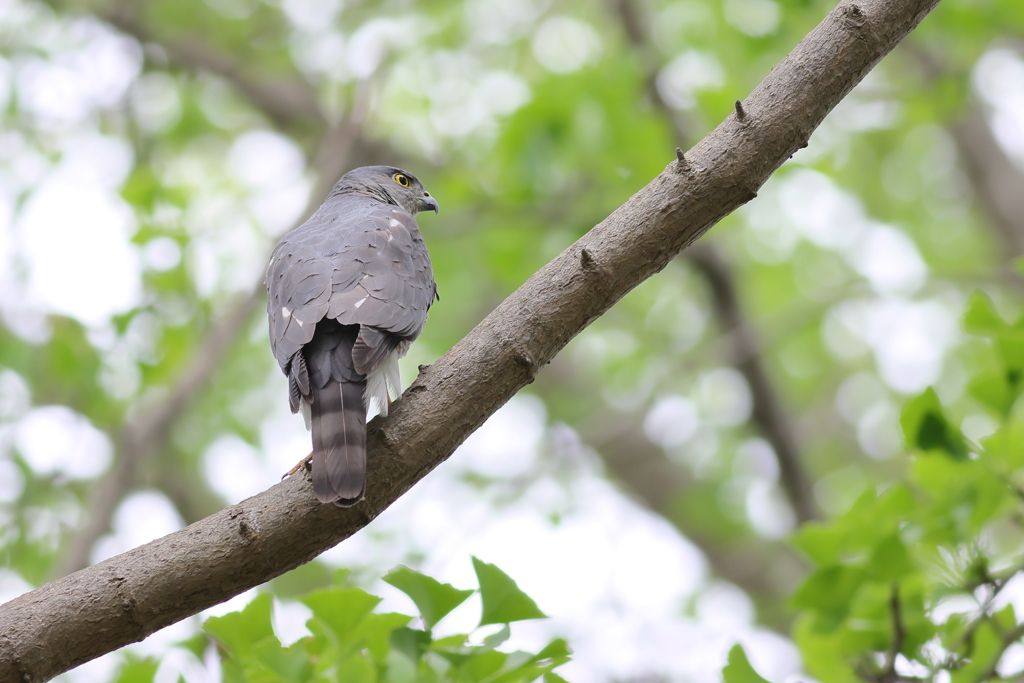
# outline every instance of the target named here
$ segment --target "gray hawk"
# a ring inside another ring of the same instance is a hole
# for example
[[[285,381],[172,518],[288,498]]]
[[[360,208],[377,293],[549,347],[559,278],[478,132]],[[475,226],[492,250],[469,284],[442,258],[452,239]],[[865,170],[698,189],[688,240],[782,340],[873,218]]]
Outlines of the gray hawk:
[[[266,277],[271,348],[288,381],[291,412],[301,411],[312,434],[312,476],[315,494],[320,501],[349,507],[361,500],[365,492],[367,411],[372,406],[386,417],[390,401],[401,393],[398,361],[422,331],[431,305],[437,296],[431,261],[414,216],[424,210],[438,211],[438,205],[413,174],[391,166],[370,166],[351,170],[336,184],[324,203],[304,224],[287,234],[273,251]]]

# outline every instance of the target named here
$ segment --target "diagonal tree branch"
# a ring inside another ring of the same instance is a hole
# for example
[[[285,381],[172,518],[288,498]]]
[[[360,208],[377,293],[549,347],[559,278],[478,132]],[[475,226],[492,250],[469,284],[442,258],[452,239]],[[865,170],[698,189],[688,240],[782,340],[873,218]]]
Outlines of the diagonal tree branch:
[[[843,0],[762,82],[735,113],[601,223],[530,278],[438,362],[423,371],[386,420],[374,420],[369,427],[368,493],[365,502],[348,510],[316,503],[306,477],[295,477],[168,536],[36,589],[0,607],[0,679],[37,683],[212,606],[302,564],[361,529],[441,462],[495,411],[528,382],[570,340],[635,286],[661,269],[724,216],[752,198],[771,174],[802,146],[831,109],[937,4],[938,0]]]

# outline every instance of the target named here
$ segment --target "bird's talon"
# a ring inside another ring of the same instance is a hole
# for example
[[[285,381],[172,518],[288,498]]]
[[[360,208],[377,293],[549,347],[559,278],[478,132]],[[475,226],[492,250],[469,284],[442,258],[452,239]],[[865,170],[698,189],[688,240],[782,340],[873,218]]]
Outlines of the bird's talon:
[[[287,477],[292,476],[304,467],[308,470],[311,469],[312,465],[313,454],[311,453],[301,460],[291,469],[282,476],[282,480]]]

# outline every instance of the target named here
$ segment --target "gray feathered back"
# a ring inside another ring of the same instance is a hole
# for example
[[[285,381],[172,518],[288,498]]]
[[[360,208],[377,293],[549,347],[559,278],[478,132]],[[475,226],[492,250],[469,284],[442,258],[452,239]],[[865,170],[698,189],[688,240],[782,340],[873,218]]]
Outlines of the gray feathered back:
[[[414,204],[416,187],[423,194],[422,184],[410,174],[414,187],[402,188],[390,178],[392,174],[405,173],[392,167],[364,167],[347,173],[312,217],[297,229],[287,234],[275,249],[267,273],[268,303],[271,343],[274,354],[283,370],[301,345],[310,342],[316,322],[326,316],[345,324],[360,324],[390,332],[410,341],[417,339],[425,323],[428,309],[437,294],[429,255],[412,212],[397,202]]]

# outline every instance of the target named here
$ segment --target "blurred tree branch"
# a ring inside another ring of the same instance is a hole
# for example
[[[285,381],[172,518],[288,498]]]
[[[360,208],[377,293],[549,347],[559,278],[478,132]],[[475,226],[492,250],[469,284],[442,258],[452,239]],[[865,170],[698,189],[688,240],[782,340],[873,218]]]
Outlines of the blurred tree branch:
[[[605,439],[592,445],[599,450],[605,463],[613,475],[631,491],[636,492],[651,510],[663,516],[704,553],[714,575],[743,589],[757,605],[759,621],[784,633],[791,617],[785,607],[785,601],[806,572],[806,565],[784,544],[746,536],[739,541],[712,537],[693,523],[689,523],[679,507],[679,501],[699,483],[691,480],[679,465],[670,461],[661,448],[646,438],[633,416],[626,416],[615,426],[610,416],[605,416],[606,424],[614,425]]]
[[[684,146],[691,136],[690,127],[683,117],[683,113],[672,109],[662,96],[657,84],[657,79],[660,69],[664,66],[645,25],[645,19],[635,0],[609,0],[610,5],[620,21],[627,39],[640,56],[644,71],[644,78],[646,93],[651,102],[669,124],[675,136],[676,145]]]
[[[782,487],[799,523],[803,523],[821,517],[814,501],[811,483],[801,461],[794,430],[784,409],[782,401],[764,366],[760,345],[751,326],[747,322],[740,306],[734,276],[725,259],[714,244],[705,242],[697,249],[691,249],[686,254],[706,282],[711,294],[713,311],[722,333],[729,333],[731,362],[744,377],[751,391],[752,405],[752,420],[761,434],[771,445],[778,463]],[[630,42],[640,54],[646,71],[645,80],[648,97],[672,128],[677,144],[682,145],[688,137],[685,123],[679,114],[665,102],[657,86],[657,76],[661,65],[635,0],[611,0]],[[639,495],[646,497],[644,490],[635,489]]]
[[[823,119],[866,73],[923,19],[939,0],[844,0],[761,82],[738,110],[613,213],[529,279],[443,357],[422,372],[385,420],[375,419],[369,426],[368,492],[364,503],[347,510],[315,502],[307,477],[295,477],[175,533],[31,591],[0,607],[0,679],[37,683],[183,619],[305,563],[362,528],[453,452],[458,445],[533,377],[571,339],[637,285],[660,270],[728,213],[754,198],[767,178],[804,144]]]
[[[744,590],[756,604],[759,622],[780,632],[787,631],[791,617],[786,602],[800,579],[806,574],[806,565],[786,544],[760,538],[751,534],[723,536],[711,532],[706,524],[707,517],[697,518],[681,504],[704,483],[691,476],[688,468],[669,458],[664,448],[652,442],[644,432],[644,410],[624,411],[602,406],[570,424],[584,443],[597,451],[610,476],[641,504],[671,524],[703,553],[714,576],[734,584]],[[568,355],[561,354],[537,377],[538,391],[544,396],[556,391],[568,396],[599,395],[602,389],[596,376]],[[687,251],[701,248],[699,244],[690,247]]]
[[[138,40],[143,45],[150,43],[161,47],[171,63],[183,69],[213,74],[225,80],[280,128],[292,127],[297,124],[310,123],[317,129],[327,129],[328,122],[320,107],[316,90],[305,80],[299,76],[275,78],[256,77],[249,73],[241,61],[215,48],[195,36],[162,36],[146,27],[139,17],[139,13],[145,9],[145,3],[129,2],[117,2],[97,14],[99,18]]]
[[[752,420],[772,448],[777,460],[782,487],[799,523],[820,518],[813,496],[812,484],[802,465],[792,425],[782,406],[782,402],[765,369],[760,352],[760,346],[751,325],[746,320],[739,303],[734,278],[727,263],[718,250],[702,244],[686,253],[690,261],[706,278],[714,303],[714,307],[721,331],[728,333],[733,364],[744,377],[750,389],[752,398]]]
[[[983,104],[973,97],[968,97],[970,104],[962,119],[946,127],[956,146],[968,180],[983,212],[1007,250],[1004,255],[1012,258],[1024,253],[1024,193],[1020,192],[1024,184],[1024,172],[1011,160],[995,138],[986,117]],[[910,44],[905,50],[915,60],[927,79],[932,82],[950,74],[941,49],[926,49]]]
[[[1021,190],[1024,185],[1024,174],[1008,157],[993,135],[980,104],[976,102],[964,118],[949,128],[975,194],[983,210],[1013,258],[1024,253],[1024,194]]]
[[[262,275],[248,293],[229,306],[222,318],[214,322],[170,391],[155,404],[140,406],[136,415],[128,421],[117,438],[117,456],[111,469],[94,489],[84,524],[73,536],[55,572],[55,576],[64,576],[87,566],[92,545],[109,529],[116,508],[127,494],[138,484],[140,464],[166,450],[172,427],[207,385],[209,380],[264,298],[265,292]],[[347,167],[360,164],[368,157],[367,144],[360,145],[368,100],[365,83],[358,84],[356,101],[340,121],[330,127],[317,107],[315,116],[310,115],[310,106],[316,106],[315,90],[298,76],[289,86],[280,80],[268,85],[247,77],[241,66],[192,37],[186,44],[172,41],[163,45],[169,57],[179,66],[215,74],[229,82],[269,119],[282,126],[309,119],[315,120],[324,130],[311,165],[316,179],[300,221],[315,210]],[[136,19],[137,6],[131,3],[120,3],[100,16],[141,42],[153,42],[153,37]]]

